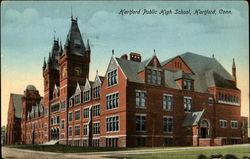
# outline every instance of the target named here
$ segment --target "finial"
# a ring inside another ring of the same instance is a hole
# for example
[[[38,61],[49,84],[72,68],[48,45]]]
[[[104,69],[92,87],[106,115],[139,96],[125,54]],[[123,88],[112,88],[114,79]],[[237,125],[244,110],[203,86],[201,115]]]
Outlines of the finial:
[[[214,54],[212,54],[212,58],[214,58]]]
[[[55,41],[55,35],[56,31],[54,29],[54,37],[53,37]]]
[[[232,68],[236,68],[235,61],[233,57],[233,64]]]
[[[87,43],[86,48],[87,51],[90,51],[89,39],[87,39]]]
[[[98,68],[96,71],[96,75],[98,75]]]
[[[46,65],[46,58],[44,57],[43,69],[45,69]]]
[[[71,20],[73,20],[73,16],[72,7],[71,5]]]
[[[112,49],[112,56],[114,56],[114,49]]]
[[[154,48],[154,56],[156,56],[156,52]]]

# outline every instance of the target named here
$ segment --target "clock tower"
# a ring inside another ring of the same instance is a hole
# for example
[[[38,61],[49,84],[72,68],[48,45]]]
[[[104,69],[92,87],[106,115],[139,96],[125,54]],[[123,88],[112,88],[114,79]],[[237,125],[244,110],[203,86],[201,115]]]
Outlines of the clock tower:
[[[61,103],[65,103],[66,107],[66,111],[61,113],[61,115],[60,119],[65,119],[66,126],[67,128],[67,107],[69,103],[69,98],[73,95],[77,85],[77,83],[84,85],[86,80],[89,76],[89,70],[90,56],[91,52],[89,42],[87,39],[86,44],[84,44],[81,33],[78,26],[77,19],[78,18],[74,19],[72,16],[71,18],[71,25],[68,33],[66,39],[65,45],[63,50],[59,56],[59,75],[60,83],[59,81],[60,91],[60,99]],[[67,135],[68,137],[67,131],[64,130],[60,130],[60,133],[63,133],[64,138],[66,138],[64,145],[65,144],[67,144]]]

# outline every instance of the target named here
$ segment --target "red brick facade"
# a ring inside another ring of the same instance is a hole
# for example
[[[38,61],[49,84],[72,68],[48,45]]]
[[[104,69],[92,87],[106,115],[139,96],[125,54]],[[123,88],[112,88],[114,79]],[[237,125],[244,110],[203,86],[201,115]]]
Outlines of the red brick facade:
[[[148,59],[143,61],[141,55],[137,53],[126,54],[119,58],[112,56],[104,78],[97,73],[94,81],[88,80],[91,50],[88,42],[84,45],[76,20],[72,19],[72,24],[63,50],[59,41],[55,39],[48,61],[44,63],[43,69],[44,85],[44,97],[42,101],[37,90],[26,90],[22,100],[22,120],[21,142],[26,143],[31,143],[35,144],[42,143],[52,140],[58,140],[60,144],[65,144],[82,146],[107,147],[161,146],[203,146],[233,144],[245,142],[247,133],[242,131],[242,126],[248,119],[241,116],[241,92],[236,86],[236,69],[234,63],[232,75],[227,72],[215,59],[190,53],[183,54],[162,62],[155,55]],[[31,118],[30,112],[35,112],[38,108],[39,115]],[[8,124],[13,123],[13,119],[9,117]],[[11,101],[9,111],[13,113]],[[14,130],[8,128],[10,132]]]

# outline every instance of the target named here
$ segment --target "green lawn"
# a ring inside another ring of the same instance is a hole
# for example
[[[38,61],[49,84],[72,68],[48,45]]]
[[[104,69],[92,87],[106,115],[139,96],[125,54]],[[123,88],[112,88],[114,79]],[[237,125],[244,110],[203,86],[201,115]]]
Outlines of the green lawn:
[[[241,159],[245,156],[250,156],[250,147],[213,147],[212,149],[200,150],[194,149],[182,151],[174,152],[163,152],[155,153],[135,154],[121,155],[109,157],[111,158],[142,159],[174,159],[196,159],[199,154],[203,154],[209,157],[213,154],[220,154],[224,155],[229,154],[233,154],[239,158],[237,159]],[[85,147],[72,146],[64,145],[7,145],[7,147],[11,147],[16,148],[33,150],[38,151],[58,152],[59,153],[77,153],[92,152],[113,151],[137,150],[146,150],[163,149],[167,149],[178,148],[176,147],[146,147],[124,148],[109,148],[99,147],[101,148]]]
[[[116,156],[117,158],[136,159],[144,159],[148,158],[153,159],[191,159],[196,159],[199,154],[203,154],[209,157],[213,154],[222,154],[223,156],[227,154],[234,154],[238,159],[242,159],[245,156],[249,156],[250,158],[250,147],[234,147],[230,148],[226,147],[224,148],[217,148],[206,150],[191,150],[187,151],[171,152],[165,152],[146,154],[133,154]]]
[[[178,148],[176,147],[143,147],[125,148],[114,148],[96,147],[84,147],[78,146],[60,145],[6,145],[6,147],[10,147],[15,148],[25,149],[39,151],[57,152],[60,153],[74,153],[91,152],[96,152],[113,151],[118,151],[135,150],[149,150],[163,148],[169,149],[174,148]]]

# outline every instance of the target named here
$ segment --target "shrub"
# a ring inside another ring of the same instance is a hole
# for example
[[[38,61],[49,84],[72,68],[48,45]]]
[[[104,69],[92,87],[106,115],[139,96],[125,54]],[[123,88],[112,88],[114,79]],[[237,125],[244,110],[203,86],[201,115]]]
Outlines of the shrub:
[[[205,155],[201,154],[199,155],[198,155],[197,159],[208,159]]]
[[[212,154],[211,157],[212,159],[215,158],[220,158],[224,156],[220,154]]]
[[[238,158],[234,155],[232,154],[228,154],[224,156],[223,159],[236,159]]]

